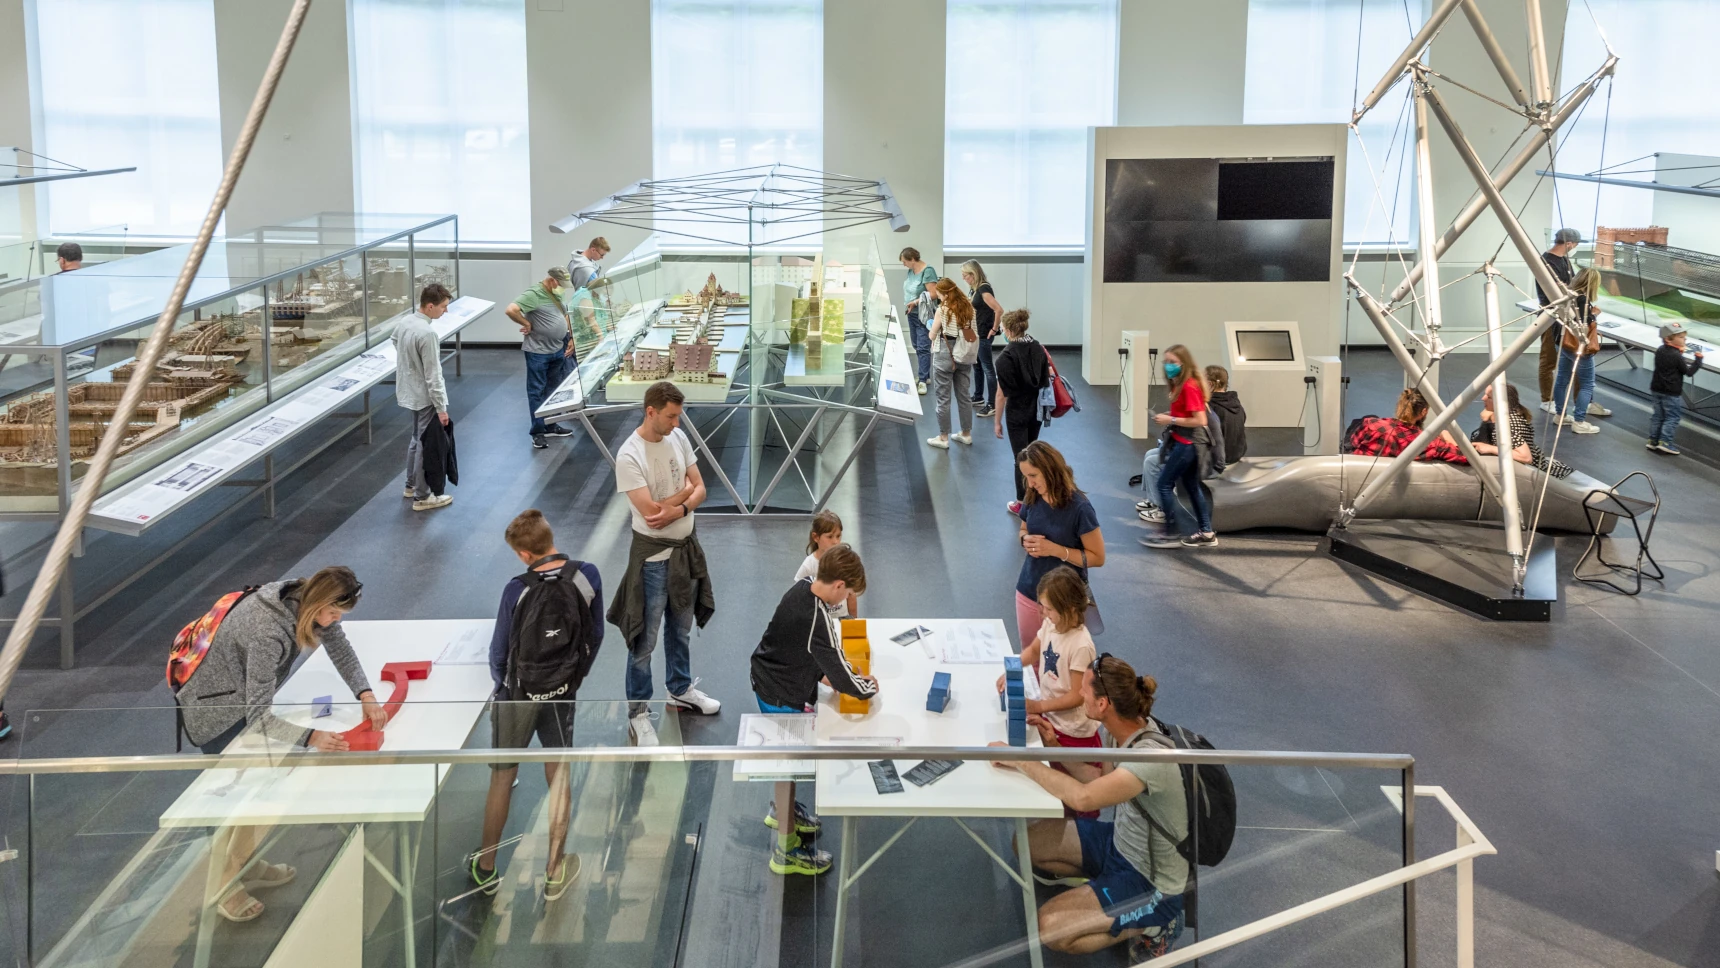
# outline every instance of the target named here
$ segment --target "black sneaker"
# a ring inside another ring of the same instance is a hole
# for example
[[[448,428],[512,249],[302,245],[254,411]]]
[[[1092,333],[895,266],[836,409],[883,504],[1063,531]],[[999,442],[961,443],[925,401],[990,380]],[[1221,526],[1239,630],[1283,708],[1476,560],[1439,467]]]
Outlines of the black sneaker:
[[[475,853],[471,858],[470,869],[470,875],[473,882],[481,893],[487,896],[494,896],[498,891],[500,882],[498,872],[494,869],[483,871],[478,865],[478,857]]]
[[[567,426],[556,424],[546,425],[544,436],[551,437],[565,437],[572,436],[575,431]]]
[[[532,445],[533,449],[547,449],[548,445],[544,435],[532,435]]]
[[[1185,540],[1175,535],[1165,534],[1154,537],[1144,537],[1139,539],[1140,544],[1145,547],[1157,549],[1176,549],[1186,546]]]
[[[794,805],[795,834],[817,835],[821,830],[821,819],[814,815],[801,803],[797,800]],[[779,828],[773,803],[764,820],[765,825],[773,830]]]
[[[1181,546],[1193,548],[1206,548],[1215,547],[1218,542],[1214,532],[1204,532],[1184,537],[1180,542]]]

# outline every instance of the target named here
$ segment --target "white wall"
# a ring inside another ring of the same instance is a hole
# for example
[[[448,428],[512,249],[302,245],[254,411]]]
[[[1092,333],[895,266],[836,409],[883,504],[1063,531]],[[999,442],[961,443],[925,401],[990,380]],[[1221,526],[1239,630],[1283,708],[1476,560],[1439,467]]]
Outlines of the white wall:
[[[311,7],[227,210],[225,228],[234,233],[326,211],[343,212],[355,209],[347,7],[344,0],[320,0]],[[293,0],[213,0],[224,162],[231,152],[291,8]]]
[[[525,253],[514,255],[476,258],[463,256],[460,263],[460,294],[493,301],[496,305],[491,312],[470,325],[463,333],[463,339],[468,342],[519,344],[522,338],[517,327],[503,315],[506,306],[542,277],[542,271],[532,263]]]
[[[1337,352],[1342,308],[1342,204],[1348,131],[1344,125],[1230,125],[1222,126],[1094,128],[1090,144],[1088,251],[1086,270],[1087,325],[1083,348],[1083,377],[1091,384],[1111,384],[1119,382],[1118,350],[1123,330],[1149,329],[1156,347],[1185,343],[1197,360],[1216,361],[1224,358],[1224,323],[1234,321],[1294,321],[1300,324],[1303,350],[1309,357]],[[1324,282],[1249,283],[1103,283],[1104,240],[1103,236],[1105,163],[1112,158],[1314,157],[1331,156],[1335,164],[1335,204],[1330,249],[1330,277]]]
[[[1248,1],[1242,0],[1120,0],[1117,122],[1118,126],[1240,124],[1243,120]]]
[[[27,30],[25,4],[28,0],[0,0],[0,147],[33,148],[32,102],[29,80],[28,38],[34,31]],[[35,237],[35,190],[27,188],[3,189],[12,198],[0,199],[0,244]],[[9,151],[2,160],[10,164],[13,160]],[[17,224],[6,224],[15,218]]]

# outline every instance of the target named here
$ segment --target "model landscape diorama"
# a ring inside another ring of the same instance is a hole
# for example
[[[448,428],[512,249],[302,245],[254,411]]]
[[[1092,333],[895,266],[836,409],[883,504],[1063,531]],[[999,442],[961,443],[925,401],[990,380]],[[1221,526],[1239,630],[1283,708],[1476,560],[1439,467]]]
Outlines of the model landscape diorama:
[[[665,308],[681,310],[672,325],[672,337],[668,349],[636,348],[623,355],[620,369],[607,385],[612,392],[665,380],[688,384],[714,384],[726,387],[731,375],[719,371],[716,344],[721,342],[724,324],[729,307],[747,305],[746,295],[725,291],[711,272],[704,287],[696,294],[689,291],[668,301]]]

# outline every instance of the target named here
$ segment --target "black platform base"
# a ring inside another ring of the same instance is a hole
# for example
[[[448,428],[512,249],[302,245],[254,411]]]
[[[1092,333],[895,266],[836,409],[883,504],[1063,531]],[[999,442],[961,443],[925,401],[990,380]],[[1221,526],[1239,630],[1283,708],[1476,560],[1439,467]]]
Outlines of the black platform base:
[[[1510,557],[1506,556],[1503,529],[1498,523],[1446,521],[1363,521],[1329,531],[1329,551],[1336,557],[1426,595],[1490,619],[1504,621],[1549,622],[1552,604],[1557,600],[1556,560],[1552,541],[1543,535],[1535,542],[1526,572],[1522,595],[1513,593]]]

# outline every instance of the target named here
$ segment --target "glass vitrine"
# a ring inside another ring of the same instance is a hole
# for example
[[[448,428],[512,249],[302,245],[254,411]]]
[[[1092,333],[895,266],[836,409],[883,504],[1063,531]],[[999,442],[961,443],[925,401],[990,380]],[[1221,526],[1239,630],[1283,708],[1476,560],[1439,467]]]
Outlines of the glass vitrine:
[[[0,301],[0,514],[63,511],[130,380],[145,379],[149,384],[103,490],[114,488],[296,389],[386,338],[420,286],[440,281],[458,295],[458,233],[456,216],[328,213],[214,240],[190,288],[162,359],[153,374],[136,373],[135,353],[153,330],[190,248],[174,247],[33,280],[25,296]]]

